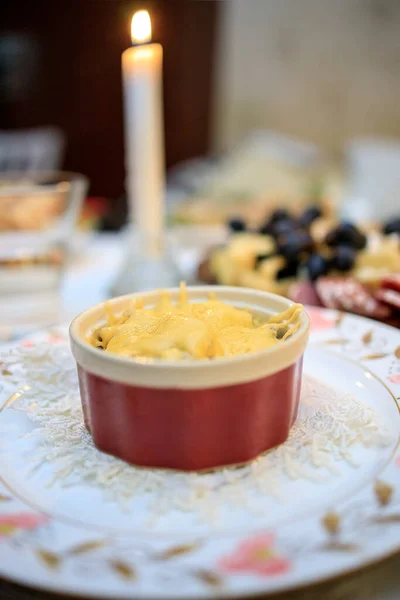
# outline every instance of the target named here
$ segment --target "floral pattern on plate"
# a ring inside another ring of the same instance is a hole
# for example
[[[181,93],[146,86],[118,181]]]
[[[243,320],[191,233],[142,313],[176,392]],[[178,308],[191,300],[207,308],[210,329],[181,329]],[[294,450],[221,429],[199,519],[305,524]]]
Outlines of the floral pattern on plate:
[[[0,539],[7,536],[11,536],[17,532],[27,530],[33,530],[48,522],[48,518],[43,515],[31,512],[19,512],[21,513],[16,513],[0,515]]]
[[[221,570],[228,572],[238,573],[242,572],[255,574],[263,576],[278,576],[290,569],[291,565],[290,561],[276,552],[274,535],[270,533],[262,533],[240,542],[237,548],[230,554],[221,558],[219,562],[219,566]]]

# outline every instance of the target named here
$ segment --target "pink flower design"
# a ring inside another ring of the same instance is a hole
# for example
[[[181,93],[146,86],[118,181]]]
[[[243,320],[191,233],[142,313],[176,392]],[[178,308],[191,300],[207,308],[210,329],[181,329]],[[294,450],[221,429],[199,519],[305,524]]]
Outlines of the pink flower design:
[[[388,381],[390,381],[392,383],[396,383],[394,384],[400,383],[400,373],[393,375],[389,377],[388,376]]]
[[[48,339],[48,343],[52,344],[56,344],[62,341],[63,339],[64,338],[60,335],[56,334],[52,334]]]
[[[35,345],[34,344],[32,341],[28,340],[27,340],[22,343],[22,347],[27,348],[31,348]]]
[[[8,536],[19,530],[33,530],[47,522],[49,518],[44,515],[32,513],[16,513],[10,514],[0,515],[0,538]]]
[[[222,557],[219,562],[219,566],[223,571],[232,572],[245,572],[265,576],[269,576],[280,575],[288,571],[291,565],[289,560],[281,556],[273,549],[274,539],[274,535],[265,533],[246,540],[240,543],[238,547],[229,555]]]
[[[324,331],[332,328],[335,323],[335,319],[331,317],[327,317],[324,313],[324,311],[317,308],[313,308],[307,307],[306,310],[311,320],[311,329],[313,330]]]

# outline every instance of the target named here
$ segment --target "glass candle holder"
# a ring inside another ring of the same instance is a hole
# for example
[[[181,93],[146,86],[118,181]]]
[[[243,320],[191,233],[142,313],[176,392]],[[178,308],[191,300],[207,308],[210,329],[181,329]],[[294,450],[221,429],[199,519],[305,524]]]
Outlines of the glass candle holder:
[[[118,296],[137,291],[145,291],[156,288],[174,287],[179,283],[181,275],[174,258],[174,243],[170,236],[164,233],[156,236],[139,232],[131,226],[128,232],[128,241],[126,253],[121,270],[111,290],[112,294]]]

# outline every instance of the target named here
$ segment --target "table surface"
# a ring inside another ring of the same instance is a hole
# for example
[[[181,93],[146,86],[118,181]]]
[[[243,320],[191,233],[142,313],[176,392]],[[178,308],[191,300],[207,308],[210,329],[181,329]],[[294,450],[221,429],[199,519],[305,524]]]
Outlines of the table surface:
[[[62,288],[62,320],[67,323],[77,314],[90,306],[106,299],[116,276],[123,257],[123,242],[120,234],[98,234],[87,240],[84,245],[71,261],[71,265],[65,276]],[[268,596],[269,600],[287,599],[318,600],[399,600],[400,596],[400,551],[399,554],[376,565],[352,575],[310,588],[276,596]],[[23,587],[0,579],[0,600],[53,600],[65,597]],[[192,249],[186,249],[180,256],[181,267],[186,277],[190,277],[190,264],[192,260]]]

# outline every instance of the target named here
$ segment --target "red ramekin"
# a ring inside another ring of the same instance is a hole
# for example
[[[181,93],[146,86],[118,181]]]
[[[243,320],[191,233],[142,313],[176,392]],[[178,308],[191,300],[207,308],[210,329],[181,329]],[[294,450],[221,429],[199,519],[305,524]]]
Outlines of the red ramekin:
[[[97,448],[135,465],[184,470],[205,470],[249,461],[286,440],[297,415],[302,373],[302,358],[308,340],[309,320],[305,311],[301,316],[301,327],[287,340],[264,350],[241,356],[208,360],[162,361],[145,362],[116,356],[95,348],[85,341],[87,335],[106,318],[104,304],[99,304],[80,314],[71,324],[70,333],[72,351],[77,363],[85,423],[92,435]],[[190,301],[205,301],[211,292],[215,292],[218,299],[264,317],[286,310],[292,303],[283,297],[250,289],[216,286],[198,286],[187,289]],[[159,298],[159,291],[116,297],[109,302],[114,312],[118,314],[131,307],[133,298],[142,297],[146,306],[153,306]],[[173,300],[178,298],[179,289],[168,290]]]

